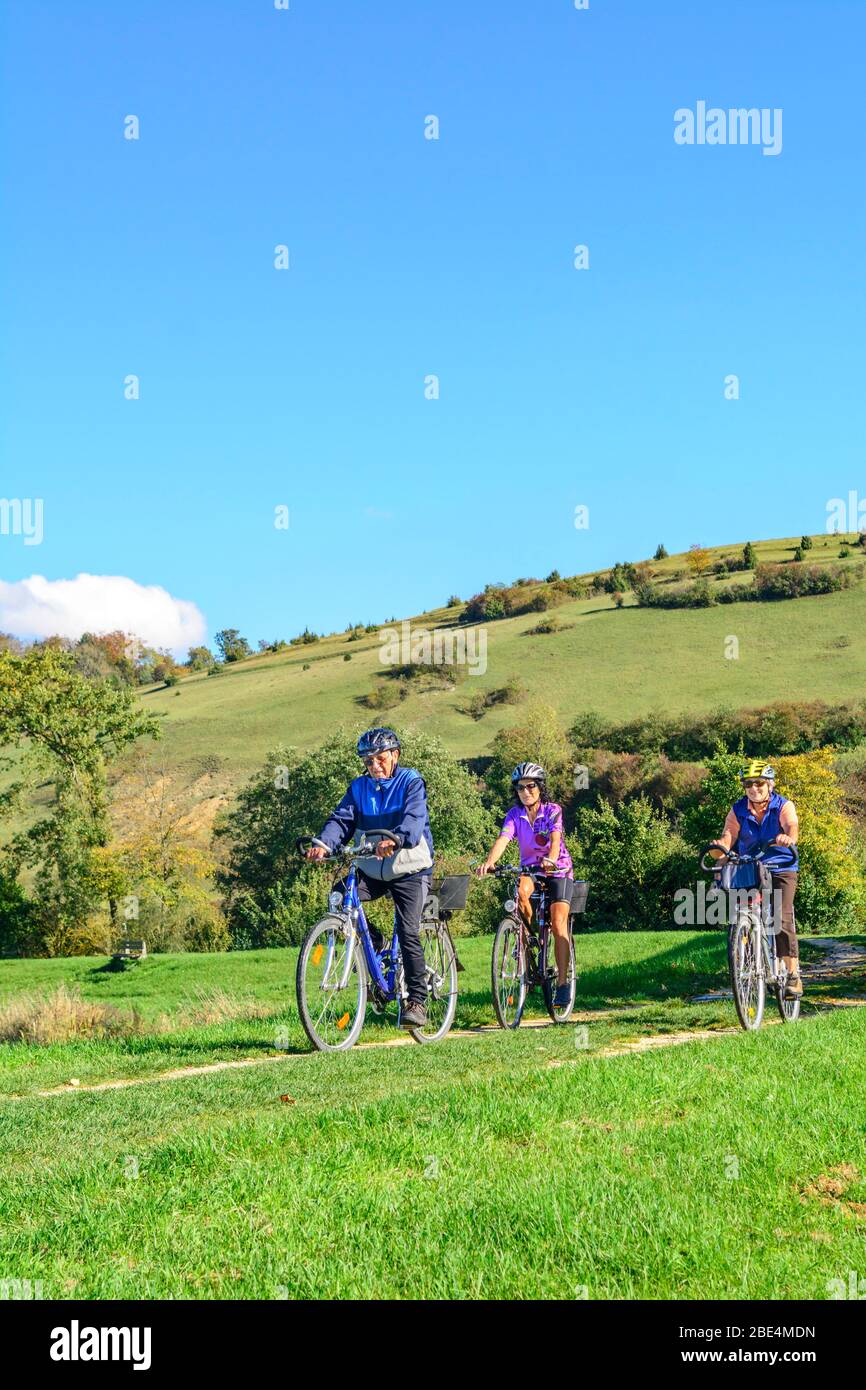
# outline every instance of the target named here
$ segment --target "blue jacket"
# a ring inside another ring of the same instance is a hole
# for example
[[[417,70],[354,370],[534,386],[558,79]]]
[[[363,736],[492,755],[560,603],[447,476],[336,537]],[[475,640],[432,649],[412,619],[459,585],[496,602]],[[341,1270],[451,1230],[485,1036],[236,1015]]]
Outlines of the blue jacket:
[[[359,830],[385,829],[392,833],[399,849],[417,847],[423,837],[433,855],[433,843],[424,780],[415,769],[398,767],[391,778],[377,780],[366,773],[354,779],[337,807],[327,821],[318,839],[331,850],[343,845]]]
[[[739,834],[734,848],[739,854],[750,855],[757,852],[762,846],[766,846],[779,834],[783,832],[780,821],[780,812],[788,799],[777,792],[772,792],[767,809],[760,825],[750,809],[748,799],[744,796],[734,803],[732,810],[740,826]],[[800,867],[796,846],[789,848],[772,846],[768,849],[763,861],[768,867],[795,871]]]

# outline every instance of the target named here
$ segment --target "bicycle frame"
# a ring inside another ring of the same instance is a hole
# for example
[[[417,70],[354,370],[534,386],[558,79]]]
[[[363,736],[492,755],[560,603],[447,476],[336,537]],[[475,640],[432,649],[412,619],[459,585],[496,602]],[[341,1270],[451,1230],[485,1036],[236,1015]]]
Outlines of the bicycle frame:
[[[537,898],[533,925],[527,925],[515,903],[514,916],[521,926],[523,946],[529,952],[534,952],[537,944],[537,954],[534,962],[530,953],[528,957],[532,976],[529,984],[540,984],[542,977],[540,964],[546,960],[548,941],[550,931],[549,916],[549,898],[545,888],[547,875],[533,873],[531,869],[521,866],[519,870],[511,870],[515,876],[515,892],[517,878],[522,875],[532,878],[534,886],[532,896]]]
[[[390,962],[387,971],[383,971],[381,956],[376,952],[357,889],[357,867],[352,863],[347,874],[342,906],[342,910],[358,930],[357,934],[353,931],[339,987],[343,989],[347,986],[353,963],[356,939],[359,934],[370,981],[390,999],[396,998],[396,981],[400,960],[399,941],[395,922],[390,947],[384,948],[389,952]]]

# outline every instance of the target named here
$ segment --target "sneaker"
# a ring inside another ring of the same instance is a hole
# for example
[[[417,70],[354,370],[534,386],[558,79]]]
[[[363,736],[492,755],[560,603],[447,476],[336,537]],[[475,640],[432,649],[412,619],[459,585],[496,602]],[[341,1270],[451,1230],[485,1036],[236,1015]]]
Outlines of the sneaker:
[[[571,1001],[571,986],[567,983],[562,985],[557,986],[554,996],[554,1007],[559,1008],[567,1008]]]
[[[420,1002],[410,1000],[401,1013],[401,1027],[416,1028],[424,1027],[427,1022],[427,1014],[425,1005]]]
[[[799,973],[787,976],[785,988],[785,997],[791,999],[801,998],[803,994],[803,986],[801,977]]]

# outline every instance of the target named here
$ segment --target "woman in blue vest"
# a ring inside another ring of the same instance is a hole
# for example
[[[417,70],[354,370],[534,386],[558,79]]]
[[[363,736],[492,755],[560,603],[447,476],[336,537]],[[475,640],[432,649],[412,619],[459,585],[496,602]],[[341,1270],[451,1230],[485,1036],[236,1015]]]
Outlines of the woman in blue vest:
[[[799,972],[799,956],[793,908],[798,881],[799,860],[796,851],[799,829],[796,809],[793,802],[775,791],[775,770],[759,758],[751,762],[741,775],[745,795],[737,800],[727,815],[722,836],[714,843],[725,850],[732,848],[740,854],[751,854],[763,847],[768,847],[763,861],[771,872],[775,901],[781,903],[781,913],[777,915],[777,953],[782,959],[788,974],[786,995],[793,998],[802,997],[803,987]],[[788,853],[774,852],[777,848]],[[795,854],[792,862],[790,850]]]

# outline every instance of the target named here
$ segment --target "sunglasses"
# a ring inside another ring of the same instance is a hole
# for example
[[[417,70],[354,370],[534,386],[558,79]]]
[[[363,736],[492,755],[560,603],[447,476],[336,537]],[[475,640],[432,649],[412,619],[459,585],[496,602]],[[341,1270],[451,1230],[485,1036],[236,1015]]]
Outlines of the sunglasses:
[[[517,783],[518,791],[525,791],[534,790],[538,787],[538,783],[534,781],[527,781]]]
[[[745,788],[764,787],[767,785],[766,779],[750,779],[744,780],[743,784]]]
[[[363,756],[362,761],[365,766],[369,766],[386,761],[392,749],[387,751],[379,754]]]

